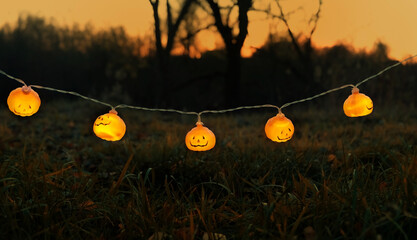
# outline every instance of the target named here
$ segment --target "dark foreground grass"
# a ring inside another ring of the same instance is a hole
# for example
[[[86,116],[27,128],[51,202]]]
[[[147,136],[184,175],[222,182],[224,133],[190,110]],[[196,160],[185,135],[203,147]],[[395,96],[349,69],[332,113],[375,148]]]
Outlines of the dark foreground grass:
[[[71,103],[59,102],[42,106],[40,112],[29,118],[14,117],[4,106],[0,111],[0,197],[1,209],[0,239],[155,239],[159,236],[165,239],[384,239],[414,239],[417,226],[417,136],[417,118],[414,110],[385,114],[377,111],[367,118],[347,119],[341,111],[321,114],[296,110],[285,114],[295,122],[296,134],[290,142],[278,144],[265,139],[263,128],[266,121],[274,112],[251,114],[244,112],[231,115],[207,116],[202,119],[217,136],[216,148],[208,152],[199,153],[186,150],[184,142],[185,133],[192,128],[196,120],[192,117],[173,114],[156,114],[121,110],[120,114],[127,124],[127,134],[121,142],[110,143],[100,140],[92,132],[92,124],[96,117],[108,110],[85,102]]]

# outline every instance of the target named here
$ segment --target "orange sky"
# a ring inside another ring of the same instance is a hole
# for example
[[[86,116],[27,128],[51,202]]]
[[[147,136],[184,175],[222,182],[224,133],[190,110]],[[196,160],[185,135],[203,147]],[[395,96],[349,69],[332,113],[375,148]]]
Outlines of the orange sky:
[[[330,46],[342,42],[351,44],[358,49],[371,50],[376,40],[380,40],[390,46],[390,55],[395,58],[400,58],[417,53],[417,0],[323,0],[322,12],[317,31],[313,38],[314,44],[318,46]],[[0,25],[7,23],[14,23],[21,13],[30,13],[49,18],[54,17],[59,24],[71,24],[76,22],[82,25],[88,22],[100,29],[115,26],[123,25],[129,34],[136,36],[152,30],[152,12],[148,0],[27,0],[0,0],[3,2],[0,11]],[[307,21],[318,5],[316,0],[280,0],[286,12],[302,6],[304,7],[289,19],[296,32],[308,30]],[[262,20],[264,17],[258,14],[251,14],[252,22],[249,27],[249,37],[244,45],[258,47],[262,45],[269,30],[270,24]],[[205,33],[206,42],[209,48],[215,45],[216,39]],[[276,25],[278,29],[284,29],[284,25],[280,23]]]

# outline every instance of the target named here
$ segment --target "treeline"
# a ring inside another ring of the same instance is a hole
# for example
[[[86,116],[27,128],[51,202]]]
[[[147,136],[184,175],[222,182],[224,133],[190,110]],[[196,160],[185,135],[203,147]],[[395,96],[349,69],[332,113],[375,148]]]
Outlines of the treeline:
[[[169,66],[169,92],[164,91],[165,97],[161,98],[160,84],[156,80],[158,72],[152,50],[150,55],[141,55],[141,50],[146,44],[146,39],[129,37],[122,27],[100,31],[96,31],[88,25],[82,28],[76,25],[69,27],[63,27],[36,16],[19,17],[15,24],[2,26],[0,30],[0,69],[31,84],[36,84],[74,91],[116,104],[121,102],[152,107],[172,107],[193,110],[224,107],[224,86],[226,58],[224,50],[218,50],[204,53],[200,59],[194,59],[187,56],[173,56]],[[270,40],[251,57],[243,60],[242,76],[239,90],[242,96],[240,103],[246,105],[270,103],[279,105],[286,102],[313,95],[322,91],[345,84],[358,82],[395,62],[387,56],[387,47],[382,43],[376,43],[374,51],[368,53],[355,51],[348,46],[342,45],[322,49],[312,48],[307,58],[299,58],[290,40],[285,37],[280,38],[271,36]],[[362,86],[362,90],[376,101],[386,103],[388,107],[397,104],[412,105],[416,103],[414,93],[417,89],[417,65],[408,64],[386,73],[373,81]],[[6,98],[10,91],[19,85],[2,77],[1,97]],[[343,101],[343,94],[335,94],[320,102],[329,105],[335,101]],[[50,98],[63,97],[59,94],[42,92],[42,95]]]

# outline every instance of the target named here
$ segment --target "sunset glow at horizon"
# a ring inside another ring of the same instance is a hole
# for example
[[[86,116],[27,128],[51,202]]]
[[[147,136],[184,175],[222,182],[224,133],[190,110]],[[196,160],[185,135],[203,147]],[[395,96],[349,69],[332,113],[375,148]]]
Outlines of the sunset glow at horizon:
[[[385,43],[389,48],[389,56],[398,59],[406,57],[417,53],[417,29],[414,25],[417,21],[417,0],[400,0],[396,1],[378,0],[360,1],[362,0],[340,1],[323,0],[323,4],[317,29],[313,37],[313,44],[317,47],[328,47],[342,43],[353,46],[357,50],[371,51],[377,41]],[[83,1],[79,0],[67,1],[41,0],[36,1],[26,0],[17,0],[12,2],[6,2],[0,10],[0,25],[9,24],[13,26],[21,14],[30,14],[47,18],[53,18],[57,24],[70,26],[76,23],[82,26],[88,23],[94,26],[96,30],[106,29],[110,27],[123,26],[128,34],[132,36],[141,36],[153,34],[153,25],[152,8],[147,0],[121,0],[116,3],[111,0],[97,0]],[[285,27],[283,23],[278,21],[273,25],[266,18],[265,14],[250,12],[249,34],[242,50],[242,56],[250,56],[255,50],[263,45],[271,29],[281,34],[285,33]],[[299,0],[295,1],[281,0],[285,12],[296,10],[289,18],[289,23],[295,33],[307,33],[310,28],[308,21],[313,13],[317,10],[318,1],[310,0]],[[196,50],[202,52],[215,49],[222,45],[222,40],[217,38],[208,31],[200,33],[196,41]]]

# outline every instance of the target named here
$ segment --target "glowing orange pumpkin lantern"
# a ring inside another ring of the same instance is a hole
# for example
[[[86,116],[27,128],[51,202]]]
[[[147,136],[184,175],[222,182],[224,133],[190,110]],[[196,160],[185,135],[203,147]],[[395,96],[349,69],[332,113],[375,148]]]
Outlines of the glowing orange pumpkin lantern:
[[[343,109],[346,116],[351,117],[358,117],[368,115],[373,112],[373,103],[371,99],[367,96],[365,94],[359,93],[359,89],[355,87],[355,88],[352,89],[352,93],[345,101],[343,105]]]
[[[96,136],[104,140],[111,141],[117,141],[121,139],[125,134],[126,130],[126,126],[123,120],[118,116],[116,111],[112,109],[109,113],[99,116],[94,123],[93,128],[93,130]]]
[[[195,127],[188,132],[185,138],[185,140],[187,148],[193,151],[206,151],[211,149],[215,146],[216,140],[214,133],[209,129],[206,127],[204,127],[202,122],[198,121]]]
[[[7,102],[9,109],[15,114],[23,117],[30,116],[34,114],[39,110],[41,103],[41,101],[38,94],[33,90],[32,90],[30,86],[24,86],[20,88],[17,88],[10,93],[8,97]]]
[[[294,126],[292,122],[288,118],[287,119],[283,113],[279,113],[274,117],[270,118],[267,122],[265,126],[265,132],[267,137],[273,141],[278,142],[285,142],[291,139],[293,135],[294,131]]]

